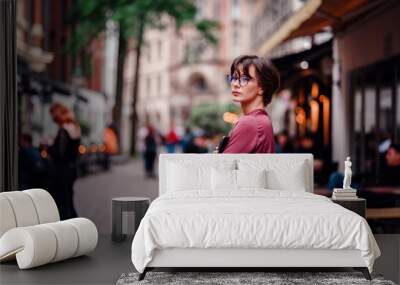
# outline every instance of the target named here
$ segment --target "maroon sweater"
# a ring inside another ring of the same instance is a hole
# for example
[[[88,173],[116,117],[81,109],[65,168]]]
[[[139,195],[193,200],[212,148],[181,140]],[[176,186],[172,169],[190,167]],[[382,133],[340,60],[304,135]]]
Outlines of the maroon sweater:
[[[223,152],[224,153],[275,153],[274,144],[273,127],[270,119],[267,113],[264,109],[256,109],[240,118],[235,126],[230,133],[230,138],[228,144]]]

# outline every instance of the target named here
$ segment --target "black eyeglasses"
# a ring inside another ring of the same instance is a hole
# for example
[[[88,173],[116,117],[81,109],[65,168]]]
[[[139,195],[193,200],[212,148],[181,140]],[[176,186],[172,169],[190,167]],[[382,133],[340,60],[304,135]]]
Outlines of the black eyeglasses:
[[[235,75],[227,75],[227,80],[229,84],[233,84],[234,82],[238,80],[240,87],[245,87],[251,79],[247,76],[244,76],[238,77]]]

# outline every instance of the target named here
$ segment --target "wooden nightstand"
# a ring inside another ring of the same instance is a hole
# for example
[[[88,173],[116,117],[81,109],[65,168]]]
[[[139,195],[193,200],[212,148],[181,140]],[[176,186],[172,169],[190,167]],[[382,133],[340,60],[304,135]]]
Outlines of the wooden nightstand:
[[[333,202],[338,204],[345,208],[354,212],[358,214],[364,218],[366,218],[366,200],[362,198],[355,198],[357,199],[348,200],[332,199]]]

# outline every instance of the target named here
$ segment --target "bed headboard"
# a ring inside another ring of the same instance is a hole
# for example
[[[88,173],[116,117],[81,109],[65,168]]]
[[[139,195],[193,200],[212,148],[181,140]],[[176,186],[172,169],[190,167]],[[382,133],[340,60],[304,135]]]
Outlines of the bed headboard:
[[[267,168],[270,165],[275,165],[281,163],[297,164],[298,163],[304,162],[305,172],[307,174],[306,181],[306,191],[313,193],[314,178],[313,177],[313,154],[160,154],[159,159],[159,195],[160,195],[166,192],[167,170],[168,161],[173,161],[175,160],[192,162],[198,164],[205,164],[215,162],[219,160],[227,161],[231,160],[236,162],[241,160],[253,160],[260,164],[260,163]],[[285,178],[290,179],[290,176]]]

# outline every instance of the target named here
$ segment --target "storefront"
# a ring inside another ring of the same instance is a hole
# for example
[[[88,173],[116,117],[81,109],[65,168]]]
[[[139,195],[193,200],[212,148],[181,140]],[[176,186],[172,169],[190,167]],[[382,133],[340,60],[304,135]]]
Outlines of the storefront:
[[[271,104],[271,116],[274,121],[274,131],[278,136],[282,131],[288,133],[288,142],[290,146],[283,152],[308,152],[313,153],[314,159],[320,161],[320,167],[315,168],[315,174],[316,183],[320,185],[327,185],[330,173],[337,169],[337,165],[332,163],[331,155],[332,141],[331,137],[332,111],[331,97],[332,75],[332,41],[328,41],[320,45],[316,45],[310,49],[299,53],[293,54],[272,60],[281,74],[281,90]],[[284,108],[280,107],[285,100],[289,102]],[[279,109],[280,114],[277,114]]]
[[[385,184],[382,178],[386,167],[385,154],[391,142],[399,142],[400,136],[400,82],[399,78],[400,70],[400,56],[395,56],[385,60],[356,69],[350,73],[351,118],[351,136],[352,140],[351,149],[355,172],[359,174],[362,179],[363,184],[367,185],[376,184]]]
[[[339,171],[343,171],[343,162],[349,155],[354,161],[354,174],[361,177],[362,186],[381,183],[380,178],[383,169],[385,148],[389,142],[399,142],[399,120],[397,115],[400,111],[398,104],[398,88],[400,45],[400,35],[398,31],[400,24],[400,2],[394,0],[380,1],[349,1],[345,3],[338,1],[307,1],[303,9],[294,14],[288,22],[297,18],[296,25],[284,25],[275,33],[282,36],[281,42],[304,36],[309,36],[313,37],[329,28],[334,35],[332,47],[332,78],[330,102],[330,129],[332,160],[338,163]],[[268,39],[263,46],[271,46],[279,44]],[[310,14],[306,11],[315,11]]]

